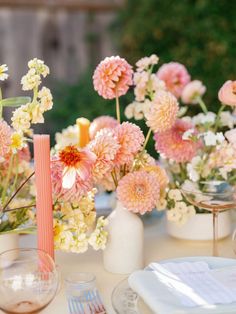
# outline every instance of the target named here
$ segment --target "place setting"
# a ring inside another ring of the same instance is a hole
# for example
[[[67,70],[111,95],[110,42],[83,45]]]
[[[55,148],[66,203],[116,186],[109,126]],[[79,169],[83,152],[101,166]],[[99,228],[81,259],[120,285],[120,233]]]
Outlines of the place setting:
[[[50,89],[44,85],[44,79],[52,72],[43,60],[35,58],[28,62],[26,74],[21,79],[22,92],[27,95],[16,97],[6,97],[0,88],[0,308],[3,313],[14,314],[52,313],[71,314],[224,314],[236,312],[236,284],[235,233],[232,228],[235,220],[236,196],[236,81],[223,81],[217,95],[219,108],[214,113],[205,102],[206,87],[202,81],[195,79],[184,64],[172,61],[163,63],[157,54],[143,57],[131,65],[126,59],[119,56],[106,57],[97,64],[90,78],[95,93],[111,106],[113,115],[105,111],[92,119],[79,115],[67,127],[55,134],[55,143],[50,135],[32,128],[47,120],[47,112],[53,110],[53,95]],[[0,81],[8,80],[8,67],[3,63],[0,67]],[[5,110],[12,108],[10,120],[4,117]]]

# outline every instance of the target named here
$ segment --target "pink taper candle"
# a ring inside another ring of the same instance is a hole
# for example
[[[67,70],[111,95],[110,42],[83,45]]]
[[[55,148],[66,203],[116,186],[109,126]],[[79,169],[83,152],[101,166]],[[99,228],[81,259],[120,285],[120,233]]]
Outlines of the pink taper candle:
[[[38,240],[38,249],[45,251],[54,259],[54,243],[53,228],[52,189],[51,179],[50,162],[50,139],[49,135],[34,135],[33,142],[34,140],[34,155],[35,171],[36,191],[37,195],[36,200]]]

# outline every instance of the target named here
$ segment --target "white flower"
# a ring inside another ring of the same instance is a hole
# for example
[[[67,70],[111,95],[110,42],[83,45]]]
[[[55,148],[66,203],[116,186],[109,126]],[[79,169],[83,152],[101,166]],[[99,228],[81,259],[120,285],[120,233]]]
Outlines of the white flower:
[[[22,132],[18,131],[20,132],[16,132],[12,133],[11,138],[11,146],[13,153],[17,153],[16,152],[24,147],[26,147],[25,139]]]
[[[28,62],[28,67],[31,69],[35,69],[37,73],[43,76],[44,77],[46,77],[50,72],[48,66],[44,64],[44,61],[36,58],[33,59]]]
[[[164,81],[159,79],[156,74],[151,74],[148,84],[148,91],[151,92],[158,92],[160,90],[166,90],[166,85]]]
[[[178,202],[176,202],[175,206],[175,210],[182,212],[184,214],[186,214],[188,210],[186,203],[182,201]]]
[[[167,213],[167,219],[174,222],[178,222],[181,218],[181,216],[182,216],[180,212],[174,209],[170,209],[172,210],[168,210]]]
[[[167,200],[164,198],[160,198],[157,203],[156,206],[157,211],[161,211],[166,209],[167,207]]]
[[[6,73],[8,70],[8,68],[6,64],[2,64],[1,66],[0,64],[0,81],[3,81],[7,79],[9,75]]]
[[[27,74],[23,76],[21,80],[22,88],[22,89],[26,91],[28,90],[32,90],[40,85],[41,81],[40,76],[33,67],[32,69],[29,70]]]
[[[78,143],[78,126],[76,125],[72,125],[74,126],[70,126],[65,129],[63,129],[61,133],[57,132],[55,135],[56,144],[55,147],[56,150],[60,150],[66,147],[67,146],[73,145],[77,145]]]
[[[208,112],[207,114],[201,113],[198,114],[192,118],[192,120],[194,124],[194,125],[209,124],[214,124],[216,118],[216,114],[212,112]]]
[[[24,131],[30,128],[30,120],[31,118],[29,112],[28,113],[29,104],[27,104],[20,107],[13,112],[13,115],[11,119],[13,128],[18,131]]]
[[[135,101],[128,105],[125,110],[125,116],[129,119],[134,118],[136,120],[140,120],[144,118],[143,109],[144,103],[138,102]]]
[[[52,109],[53,103],[52,98],[53,100],[52,95],[50,89],[49,89],[45,87],[41,87],[43,88],[39,91],[38,96],[40,100],[40,106],[43,111],[43,112]]]
[[[226,127],[225,126],[231,129],[235,126],[233,125],[236,124],[236,119],[232,114],[230,111],[224,111],[220,113],[220,123],[222,127]]]
[[[183,133],[182,138],[184,140],[188,140],[192,138],[192,136],[195,132],[196,131],[192,128],[193,129],[189,129]]]
[[[108,232],[104,230],[104,227],[108,224],[108,220],[103,217],[100,217],[97,222],[97,225],[95,231],[91,234],[89,239],[89,243],[95,250],[99,250],[100,249],[104,250],[106,246],[108,234]]]
[[[180,190],[178,189],[172,189],[168,192],[168,196],[169,198],[174,200],[175,201],[181,201],[182,199],[182,194]]]
[[[221,132],[216,133],[216,134],[211,131],[207,131],[207,132],[203,134],[204,140],[206,146],[214,146],[221,143],[225,140],[223,133]]]
[[[201,168],[202,164],[202,160],[200,156],[195,156],[191,161],[191,162],[187,164],[187,170],[189,178],[194,182],[197,182],[199,180],[200,176]]]
[[[138,60],[136,64],[137,68],[137,71],[140,72],[144,70],[148,70],[148,68],[152,65],[154,65],[158,63],[159,59],[157,55],[153,54],[149,57],[145,57],[139,60],[139,62]]]
[[[34,124],[40,123],[44,123],[44,119],[41,108],[39,104],[40,103],[36,103],[35,105],[34,103],[32,107],[31,105],[31,120],[32,118],[31,122]]]

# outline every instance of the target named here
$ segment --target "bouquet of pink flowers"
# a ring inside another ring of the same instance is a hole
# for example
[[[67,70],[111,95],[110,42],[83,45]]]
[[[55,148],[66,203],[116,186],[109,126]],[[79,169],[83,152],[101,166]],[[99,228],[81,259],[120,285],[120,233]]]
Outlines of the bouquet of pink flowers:
[[[161,157],[161,162],[167,170],[170,180],[165,198],[160,202],[158,210],[167,209],[167,218],[179,224],[184,224],[188,219],[197,212],[205,211],[191,205],[181,192],[181,187],[194,193],[199,193],[203,182],[215,180],[226,181],[232,185],[236,185],[236,130],[234,126],[236,122],[234,111],[236,104],[236,81],[227,81],[220,90],[218,96],[222,104],[217,113],[208,111],[207,107],[202,98],[207,89],[200,80],[191,80],[189,73],[183,65],[175,62],[162,65],[157,72],[153,72],[153,57],[141,59],[137,64],[137,69],[134,74],[135,92],[135,101],[126,107],[125,113],[128,118],[145,119],[146,123],[154,133],[155,148]],[[199,105],[202,112],[194,116],[188,116],[187,112],[191,105],[195,106]]]
[[[145,137],[142,131],[136,124],[128,122],[121,122],[119,100],[120,96],[125,95],[133,83],[133,70],[126,60],[119,57],[111,57],[105,59],[99,64],[94,73],[93,80],[95,90],[105,99],[115,99],[116,109],[116,119],[109,116],[102,116],[98,117],[80,133],[80,137],[86,138],[88,142],[79,140],[78,135],[79,134],[78,125],[71,126],[56,135],[57,142],[52,163],[52,175],[54,195],[59,202],[78,202],[97,185],[109,191],[116,191],[118,200],[122,203],[125,208],[135,213],[143,214],[155,208],[165,197],[168,178],[166,173],[148,153],[145,149],[151,132]],[[160,91],[160,97],[164,101],[155,104],[147,119],[147,124],[159,129],[167,130],[172,127],[175,122],[178,109],[177,99],[170,93],[166,91]],[[99,221],[101,227],[93,236],[93,240],[86,238],[93,247],[96,242],[97,248],[104,248],[107,234],[103,228],[107,222],[102,216]],[[158,61],[156,56],[152,56],[149,63],[153,65]],[[154,96],[156,85],[153,85],[150,89]],[[165,84],[158,79],[152,84]],[[78,143],[83,141],[83,147]],[[155,117],[159,118],[156,122]]]

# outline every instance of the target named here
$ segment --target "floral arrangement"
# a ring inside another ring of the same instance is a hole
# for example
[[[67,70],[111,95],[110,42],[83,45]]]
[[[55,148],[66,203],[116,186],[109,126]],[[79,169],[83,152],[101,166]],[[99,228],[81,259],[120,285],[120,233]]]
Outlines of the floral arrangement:
[[[137,69],[134,75],[134,85],[135,101],[126,107],[125,113],[127,118],[133,118],[137,120],[144,119],[154,134],[155,148],[161,157],[161,162],[167,170],[170,180],[166,195],[159,204],[158,210],[167,209],[167,218],[181,225],[196,213],[201,213],[205,211],[191,205],[181,192],[181,188],[195,192],[199,192],[204,182],[213,180],[226,181],[232,185],[236,185],[236,130],[234,126],[236,122],[235,110],[236,104],[236,81],[227,81],[221,88],[218,95],[221,105],[217,113],[208,111],[207,107],[202,98],[207,89],[200,80],[191,80],[190,75],[184,65],[176,62],[172,62],[162,65],[157,72],[153,70],[157,62],[156,55],[149,58],[144,58],[136,63]],[[194,116],[186,115],[190,106],[199,106],[202,112]]]
[[[28,226],[30,222],[33,223],[35,219],[35,215],[33,209],[35,202],[35,196],[34,187],[32,179],[34,172],[31,162],[30,150],[28,145],[32,140],[32,135],[31,124],[44,123],[43,113],[52,108],[52,96],[50,90],[43,86],[40,90],[41,79],[49,74],[49,68],[40,59],[32,59],[28,64],[29,69],[26,75],[22,77],[21,84],[24,91],[33,91],[33,99],[27,97],[3,98],[2,92],[0,87],[0,182],[0,233],[5,232],[19,232],[24,228],[24,232],[32,230]],[[3,118],[3,109],[6,107],[19,107],[13,111],[11,126]],[[5,81],[8,77],[8,66],[4,64],[0,66],[0,81]]]
[[[86,236],[88,229],[78,228],[73,230],[73,225],[75,221],[74,211],[78,211],[82,218],[78,223],[84,224],[86,217],[86,209],[88,215],[87,219],[92,223],[85,223],[88,227],[94,222],[95,214],[90,197],[93,193],[95,187],[100,187],[109,191],[116,191],[118,200],[130,211],[142,215],[156,207],[165,196],[165,192],[168,182],[167,174],[145,150],[150,135],[150,131],[145,138],[143,132],[136,124],[128,122],[121,122],[119,98],[126,93],[133,84],[133,70],[126,60],[117,56],[104,59],[97,67],[93,76],[94,89],[105,99],[115,99],[116,109],[116,119],[110,116],[100,116],[95,119],[85,128],[81,128],[82,120],[78,119],[78,123],[56,134],[57,143],[53,151],[52,170],[53,193],[58,201],[63,204],[62,212],[68,214],[67,221],[70,221],[70,215],[72,215],[71,231],[69,227],[58,233],[58,246],[62,247],[66,243],[66,247],[77,241],[77,251],[84,251],[87,247],[87,243],[91,244],[95,249],[105,248],[107,234],[104,228],[107,222],[103,217],[99,218],[95,230],[90,236]],[[165,131],[174,124],[178,108],[177,100],[172,94],[165,92],[168,115],[167,119],[161,123]],[[153,116],[150,112],[147,124],[154,124]],[[158,78],[154,83],[158,86],[163,84]],[[66,205],[68,201],[76,202],[72,207]],[[151,61],[157,64],[157,57],[153,56]],[[80,203],[89,202],[91,206],[84,206]],[[165,108],[165,103],[160,109],[160,114]],[[160,127],[157,120],[154,125]],[[57,223],[58,231],[61,223]]]

